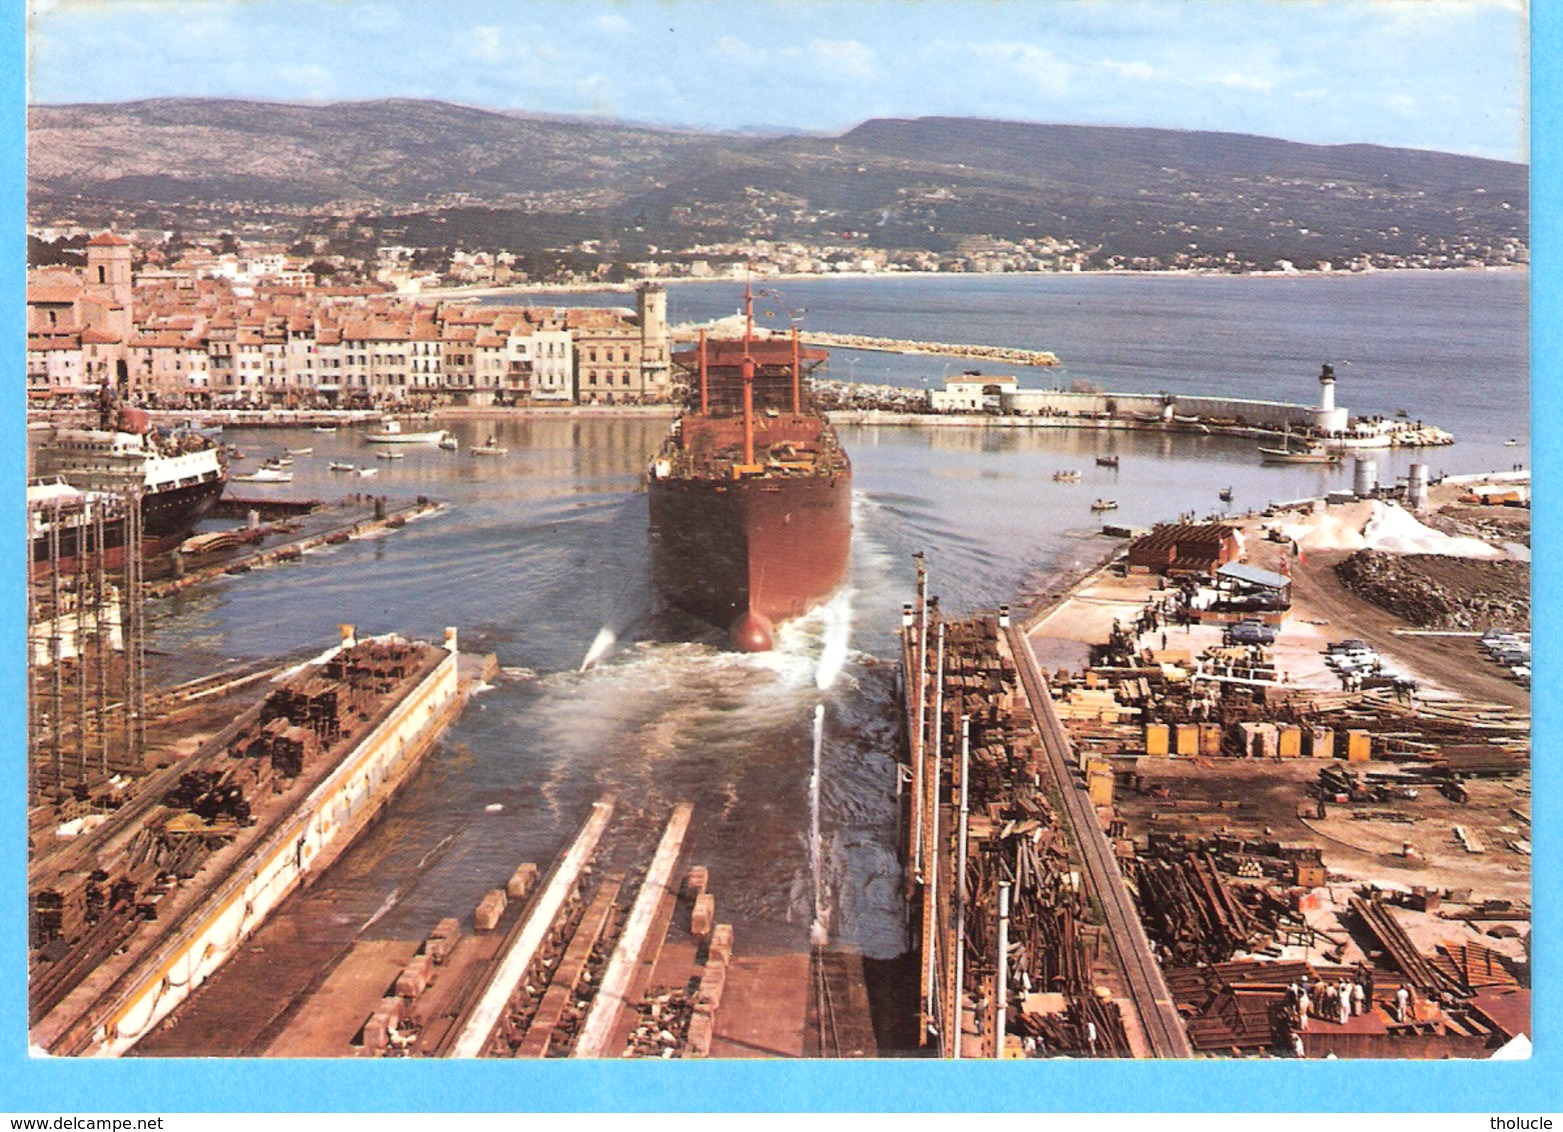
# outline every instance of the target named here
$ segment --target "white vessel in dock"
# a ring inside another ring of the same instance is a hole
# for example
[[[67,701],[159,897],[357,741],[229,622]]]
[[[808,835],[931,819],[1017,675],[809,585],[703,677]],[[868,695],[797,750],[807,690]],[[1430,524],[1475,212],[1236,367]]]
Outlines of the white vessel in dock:
[[[399,421],[389,420],[384,423],[380,431],[370,433],[365,436],[366,442],[381,444],[437,444],[448,435],[444,429],[419,432],[410,432],[404,431]]]

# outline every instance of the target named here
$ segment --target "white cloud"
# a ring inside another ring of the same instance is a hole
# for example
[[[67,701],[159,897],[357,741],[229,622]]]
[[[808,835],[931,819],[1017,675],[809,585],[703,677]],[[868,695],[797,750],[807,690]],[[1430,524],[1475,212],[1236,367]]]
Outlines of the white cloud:
[[[276,75],[291,96],[309,99],[324,99],[332,97],[336,92],[332,71],[321,65],[292,63],[276,66]]]
[[[1051,50],[1026,44],[992,43],[969,45],[970,53],[992,64],[1006,66],[1018,77],[1031,83],[1045,92],[1056,95],[1066,93],[1070,85],[1070,80],[1079,68],[1059,59]]]
[[[1141,61],[1120,62],[1109,60],[1103,60],[1101,65],[1106,70],[1123,78],[1145,81],[1149,81],[1158,77],[1158,72],[1151,64]]]
[[[763,59],[763,54],[750,47],[745,41],[734,36],[725,35],[717,38],[714,43],[715,50],[721,55],[740,63],[755,63]]]
[[[351,10],[348,16],[348,23],[356,29],[370,31],[390,30],[400,27],[402,23],[401,13],[396,9],[386,4],[368,3],[357,7]]]
[[[491,63],[501,62],[505,58],[504,39],[504,29],[490,25],[482,25],[472,28],[472,54],[481,61]]]
[[[876,55],[872,48],[856,40],[831,40],[815,39],[809,43],[809,52],[822,67],[836,74],[857,78],[871,78],[877,76]]]
[[[1227,72],[1213,77],[1210,81],[1217,85],[1237,89],[1268,93],[1276,87],[1277,79],[1271,76],[1252,73]]]
[[[592,22],[596,29],[603,32],[613,34],[622,34],[631,30],[631,24],[626,18],[620,15],[610,13],[596,17]]]

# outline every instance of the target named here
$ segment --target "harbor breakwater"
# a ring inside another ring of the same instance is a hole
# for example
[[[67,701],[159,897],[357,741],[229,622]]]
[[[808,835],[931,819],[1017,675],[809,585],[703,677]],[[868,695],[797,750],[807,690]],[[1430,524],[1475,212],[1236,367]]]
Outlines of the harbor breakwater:
[[[826,414],[833,424],[928,428],[1050,429],[1167,432],[1279,440],[1291,423],[1291,416],[1314,411],[1307,407],[1254,402],[1221,401],[1225,409],[1243,406],[1251,411],[1233,416],[1178,414],[1172,417],[1081,409],[1074,412],[1026,413],[1007,412],[967,413],[929,413],[871,407],[835,408]],[[1453,435],[1441,429],[1419,423],[1378,421],[1370,431],[1329,437],[1326,442],[1332,448],[1369,450],[1442,446],[1454,443]],[[1060,396],[1092,397],[1087,395],[1056,394]],[[1266,409],[1279,410],[1272,415]]]
[[[922,341],[817,331],[802,331],[799,338],[803,344],[838,349],[847,349],[950,357],[1032,367],[1051,367],[1060,365],[1059,356],[1049,351],[1011,347]]]

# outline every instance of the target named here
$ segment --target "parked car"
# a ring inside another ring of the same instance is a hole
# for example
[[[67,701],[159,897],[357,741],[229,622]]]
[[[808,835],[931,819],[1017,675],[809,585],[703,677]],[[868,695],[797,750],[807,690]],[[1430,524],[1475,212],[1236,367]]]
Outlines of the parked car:
[[[1227,632],[1228,639],[1234,643],[1269,645],[1276,640],[1276,630],[1271,626],[1257,620],[1245,620],[1232,625]]]

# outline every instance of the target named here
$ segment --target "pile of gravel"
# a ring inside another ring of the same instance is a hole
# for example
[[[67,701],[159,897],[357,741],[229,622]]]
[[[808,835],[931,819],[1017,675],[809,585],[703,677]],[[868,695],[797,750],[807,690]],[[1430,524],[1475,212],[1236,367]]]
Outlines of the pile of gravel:
[[[1364,549],[1335,566],[1336,573],[1344,585],[1358,595],[1416,625],[1429,629],[1482,630],[1493,627],[1526,628],[1530,620],[1530,564],[1518,561],[1488,561],[1437,555],[1397,555]]]

